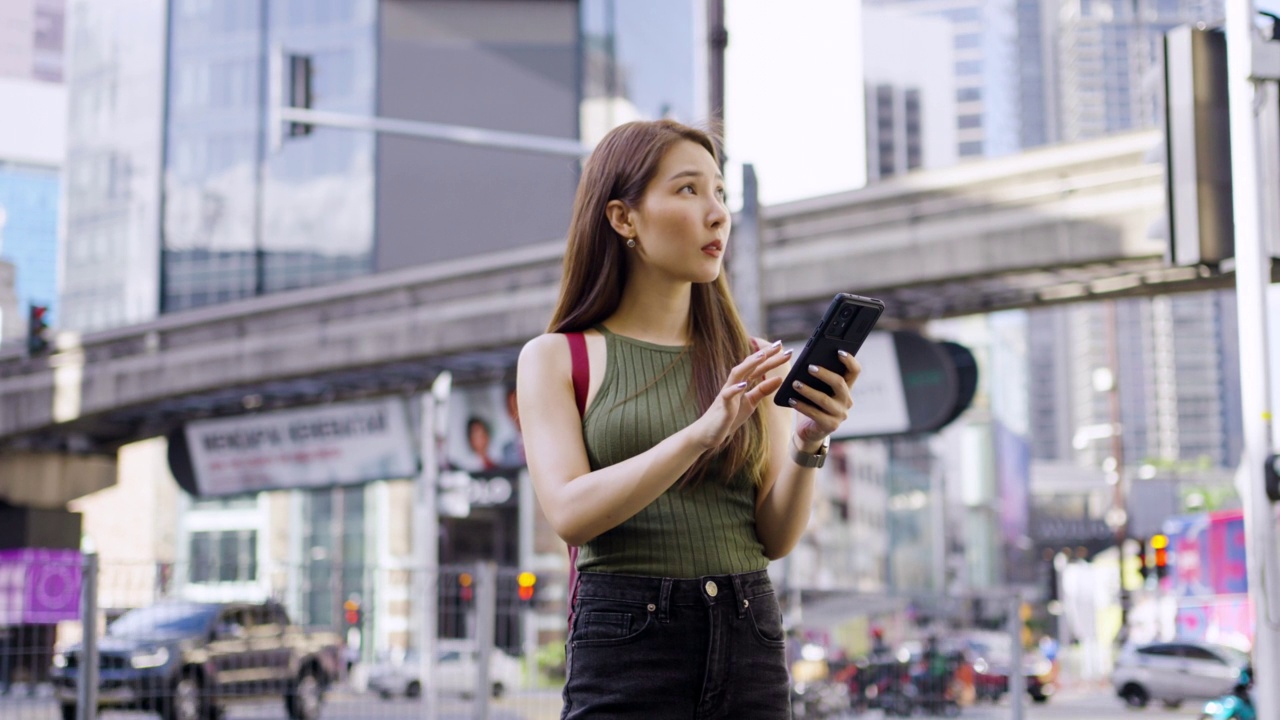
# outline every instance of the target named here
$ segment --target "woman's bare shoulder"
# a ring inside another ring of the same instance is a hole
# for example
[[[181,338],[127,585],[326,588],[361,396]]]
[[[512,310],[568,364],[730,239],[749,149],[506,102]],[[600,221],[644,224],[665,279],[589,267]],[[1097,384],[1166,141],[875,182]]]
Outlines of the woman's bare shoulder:
[[[563,371],[566,375],[570,360],[569,346],[564,334],[558,333],[546,333],[530,339],[524,346],[519,357],[519,367],[537,366],[541,371]]]

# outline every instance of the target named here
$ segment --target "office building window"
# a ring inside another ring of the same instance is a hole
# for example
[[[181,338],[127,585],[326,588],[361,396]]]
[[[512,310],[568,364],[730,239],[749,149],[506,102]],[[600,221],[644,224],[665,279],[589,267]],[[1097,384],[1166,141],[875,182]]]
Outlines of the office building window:
[[[202,531],[192,533],[190,538],[189,575],[191,583],[254,582],[257,578],[257,533],[253,530],[235,530],[231,531]]]

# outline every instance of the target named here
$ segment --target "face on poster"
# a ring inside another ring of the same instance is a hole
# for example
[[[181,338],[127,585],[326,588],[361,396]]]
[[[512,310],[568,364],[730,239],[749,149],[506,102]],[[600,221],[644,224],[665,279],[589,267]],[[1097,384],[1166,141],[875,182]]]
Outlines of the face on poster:
[[[455,387],[449,398],[448,426],[445,444],[444,461],[447,468],[471,472],[481,472],[523,467],[525,463],[523,442],[519,428],[514,386],[501,383],[491,383],[483,385]]]

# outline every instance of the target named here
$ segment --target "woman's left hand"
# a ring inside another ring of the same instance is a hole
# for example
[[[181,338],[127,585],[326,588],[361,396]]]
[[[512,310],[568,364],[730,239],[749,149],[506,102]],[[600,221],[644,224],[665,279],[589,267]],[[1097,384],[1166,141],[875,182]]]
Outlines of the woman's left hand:
[[[861,364],[850,354],[840,350],[839,357],[846,369],[843,375],[818,366],[809,366],[811,376],[830,386],[835,393],[831,396],[812,387],[807,383],[798,381],[794,389],[810,402],[791,401],[792,406],[801,416],[796,426],[796,433],[800,444],[813,447],[831,434],[844,422],[852,405],[851,389],[861,372]]]

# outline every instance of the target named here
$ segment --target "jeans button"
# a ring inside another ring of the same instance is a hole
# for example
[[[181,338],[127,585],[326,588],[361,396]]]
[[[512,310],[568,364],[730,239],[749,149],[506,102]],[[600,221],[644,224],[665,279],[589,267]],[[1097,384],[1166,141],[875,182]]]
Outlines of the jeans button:
[[[705,586],[705,590],[708,596],[713,598],[717,596],[718,592],[718,588],[714,581],[707,581]]]

